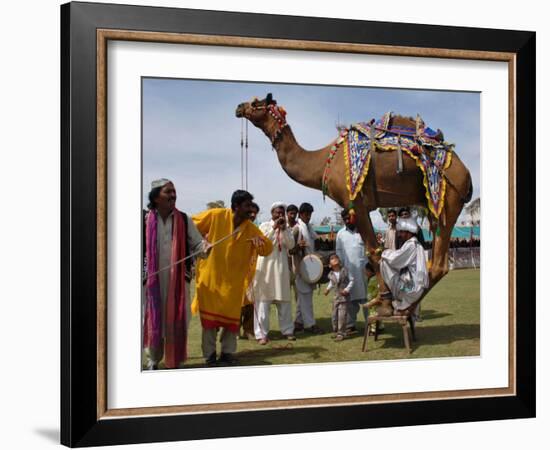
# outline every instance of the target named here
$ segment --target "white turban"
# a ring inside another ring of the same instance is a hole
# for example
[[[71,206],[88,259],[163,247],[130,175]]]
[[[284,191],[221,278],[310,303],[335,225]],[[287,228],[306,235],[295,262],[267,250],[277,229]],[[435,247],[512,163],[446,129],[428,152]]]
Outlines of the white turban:
[[[170,180],[164,178],[160,178],[162,179],[159,179],[152,181],[151,186],[151,190],[156,189],[154,188],[162,187],[167,184],[171,182]]]
[[[417,223],[415,219],[411,217],[407,218],[398,218],[396,227],[397,231],[408,231],[411,233],[416,234],[418,231],[418,227]]]
[[[282,202],[274,202],[271,206],[270,212],[271,210],[271,212],[275,209],[281,207],[286,210],[286,205]]]

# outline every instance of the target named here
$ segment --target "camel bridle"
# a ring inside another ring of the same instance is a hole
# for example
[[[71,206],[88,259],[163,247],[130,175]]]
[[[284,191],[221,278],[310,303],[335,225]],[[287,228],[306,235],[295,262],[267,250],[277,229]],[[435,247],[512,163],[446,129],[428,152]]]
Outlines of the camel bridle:
[[[272,146],[280,136],[284,128],[288,126],[286,119],[286,112],[284,108],[280,107],[274,102],[267,104],[263,100],[261,104],[258,104],[256,99],[255,99],[249,103],[252,110],[252,112],[266,110],[269,115],[274,119],[277,126],[275,133],[271,136],[267,136],[271,139]]]

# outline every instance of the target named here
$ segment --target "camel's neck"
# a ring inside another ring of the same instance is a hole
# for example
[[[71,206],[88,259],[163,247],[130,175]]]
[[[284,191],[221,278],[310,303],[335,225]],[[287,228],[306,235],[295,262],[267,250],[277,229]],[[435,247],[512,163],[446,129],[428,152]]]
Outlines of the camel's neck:
[[[273,145],[277,153],[278,158],[282,167],[289,176],[297,182],[308,187],[321,190],[322,177],[328,153],[328,147],[314,151],[306,151],[298,144],[289,126],[282,130],[281,134],[275,141]]]

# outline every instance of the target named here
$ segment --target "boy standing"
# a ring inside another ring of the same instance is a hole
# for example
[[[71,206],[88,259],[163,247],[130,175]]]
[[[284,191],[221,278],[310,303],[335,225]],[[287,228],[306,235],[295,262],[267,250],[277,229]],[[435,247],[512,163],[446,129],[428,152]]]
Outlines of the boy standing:
[[[334,288],[335,292],[333,301],[332,314],[332,326],[336,341],[341,341],[345,338],[346,330],[346,324],[348,319],[349,295],[354,283],[353,277],[346,268],[342,266],[340,259],[336,253],[329,256],[329,264],[331,271],[328,276],[329,282],[325,291],[325,297]]]

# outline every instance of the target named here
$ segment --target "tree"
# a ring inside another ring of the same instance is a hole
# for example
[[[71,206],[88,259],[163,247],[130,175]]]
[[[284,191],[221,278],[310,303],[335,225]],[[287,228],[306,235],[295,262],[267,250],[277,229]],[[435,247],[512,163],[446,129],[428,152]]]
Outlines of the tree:
[[[411,214],[414,218],[416,211],[416,216],[418,222],[418,219],[421,227],[428,215],[428,209],[423,207],[418,206],[414,206],[410,208],[411,210]]]
[[[222,200],[215,200],[217,201],[212,201],[207,203],[207,209],[221,208],[225,208],[226,207],[224,201]]]
[[[330,224],[331,220],[332,219],[328,216],[326,216],[321,220],[320,224],[321,226],[325,226]]]
[[[344,222],[341,216],[341,211],[343,210],[339,207],[335,207],[334,210],[334,223],[338,226],[344,226]]]
[[[471,219],[472,225],[479,225],[480,221],[480,196],[469,203],[465,208],[466,212],[469,214]]]

